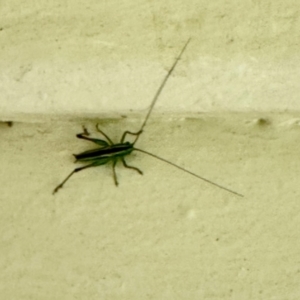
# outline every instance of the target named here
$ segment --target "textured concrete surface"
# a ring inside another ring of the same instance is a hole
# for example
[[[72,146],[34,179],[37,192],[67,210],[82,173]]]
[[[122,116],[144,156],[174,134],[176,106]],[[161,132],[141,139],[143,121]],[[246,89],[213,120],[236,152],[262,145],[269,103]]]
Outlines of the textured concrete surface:
[[[19,114],[31,113],[80,115],[94,113],[106,117],[132,109],[137,111],[147,108],[162,78],[187,39],[191,37],[192,41],[176,71],[165,90],[157,106],[158,110],[175,112],[238,111],[300,110],[300,86],[297,81],[300,76],[299,25],[300,4],[299,0],[275,1],[188,1],[179,0],[165,1],[82,1],[76,0],[63,3],[59,0],[25,3],[18,0],[1,1],[0,42],[0,105],[1,117],[18,119]]]
[[[240,114],[204,115],[192,118],[154,118],[139,141],[138,146],[245,195],[241,198],[208,184],[150,157],[137,153],[128,158],[126,162],[143,169],[143,176],[119,166],[117,170],[120,185],[117,189],[113,183],[111,165],[79,172],[53,197],[52,190],[75,166],[71,154],[94,148],[93,144],[75,139],[75,134],[81,131],[81,124],[85,124],[95,136],[94,124],[97,120],[70,122],[16,123],[11,127],[1,124],[1,150],[0,270],[0,291],[3,299],[241,299],[298,299],[300,294],[299,230],[300,226],[299,177],[300,168],[298,143],[300,118],[295,115],[277,114]],[[100,127],[116,141],[124,128],[133,130],[140,125],[139,119],[103,120]]]
[[[0,5],[0,121],[14,121],[13,126],[0,122],[0,176],[1,182],[0,205],[0,294],[3,299],[188,299],[225,300],[229,299],[296,300],[300,299],[299,176],[300,85],[299,20],[299,0],[276,1],[182,1],[144,1],[33,1],[3,0]],[[117,170],[120,185],[117,189],[113,183],[111,165],[77,173],[56,196],[51,192],[74,167],[72,154],[93,148],[92,144],[75,138],[85,124],[94,135],[96,122],[117,142],[125,129],[138,131],[157,88],[185,42],[190,36],[192,41],[162,94],[137,146],[163,157],[198,174],[245,195],[241,198],[217,188],[150,157],[135,152],[127,162],[144,170],[144,177],[120,166]]]

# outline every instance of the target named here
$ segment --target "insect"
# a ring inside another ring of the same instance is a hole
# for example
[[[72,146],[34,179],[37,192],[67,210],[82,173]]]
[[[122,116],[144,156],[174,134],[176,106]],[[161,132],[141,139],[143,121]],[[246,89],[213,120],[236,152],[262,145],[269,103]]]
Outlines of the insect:
[[[53,194],[63,187],[73,174],[88,168],[103,165],[111,162],[112,164],[113,177],[115,185],[118,186],[118,182],[115,168],[118,161],[122,162],[125,168],[131,169],[142,175],[143,173],[141,170],[133,166],[128,165],[125,160],[125,156],[129,155],[134,151],[138,151],[153,157],[194,176],[215,186],[233,194],[243,197],[243,195],[196,174],[177,165],[163,158],[142,149],[136,148],[135,145],[139,138],[148,120],[156,102],[162,91],[167,81],[172,73],[190,41],[190,38],[186,43],[162,82],[153,99],[144,121],[139,131],[135,132],[125,131],[121,138],[120,143],[115,144],[96,124],[97,130],[106,140],[93,138],[89,137],[89,133],[85,127],[83,127],[83,133],[77,134],[77,138],[87,140],[96,144],[101,147],[95,149],[89,150],[78,154],[74,154],[76,161],[74,162],[83,162],[88,164],[84,166],[76,168],[53,190]],[[125,141],[126,135],[131,135],[136,137],[133,143],[127,142]]]

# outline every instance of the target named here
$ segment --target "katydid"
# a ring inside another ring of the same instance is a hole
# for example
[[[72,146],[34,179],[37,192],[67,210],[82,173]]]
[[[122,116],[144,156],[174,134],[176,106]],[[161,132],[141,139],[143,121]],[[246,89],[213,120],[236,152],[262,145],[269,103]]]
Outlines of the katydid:
[[[135,145],[139,138],[146,124],[158,98],[160,95],[167,81],[172,73],[190,41],[190,38],[184,46],[179,55],[166,75],[154,97],[144,121],[139,131],[135,132],[125,131],[122,136],[120,143],[115,144],[96,124],[96,129],[100,132],[105,139],[90,138],[87,129],[83,126],[83,133],[77,134],[77,138],[90,141],[100,146],[99,148],[90,150],[74,155],[77,162],[84,162],[89,164],[76,168],[54,189],[53,194],[55,194],[70,178],[74,174],[85,169],[106,164],[111,161],[112,165],[113,177],[116,186],[118,186],[118,182],[115,167],[118,161],[122,162],[125,168],[131,169],[142,175],[143,173],[140,169],[128,165],[125,160],[125,156],[129,155],[134,151],[138,151],[153,157],[169,164],[185,172],[226,191],[242,197],[243,195],[196,174],[177,165],[163,158],[142,149],[136,148]],[[133,143],[125,142],[125,138],[127,134],[135,136],[135,139]]]

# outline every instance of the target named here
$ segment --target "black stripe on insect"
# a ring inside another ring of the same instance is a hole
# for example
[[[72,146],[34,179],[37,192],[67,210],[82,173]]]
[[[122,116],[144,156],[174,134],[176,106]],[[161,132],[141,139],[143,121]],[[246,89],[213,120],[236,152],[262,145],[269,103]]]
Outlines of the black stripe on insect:
[[[87,129],[83,127],[83,133],[77,134],[77,138],[87,140],[97,144],[101,148],[86,151],[79,154],[75,154],[76,162],[85,162],[89,164],[75,169],[53,190],[53,195],[61,188],[62,188],[72,175],[85,169],[102,165],[112,162],[113,177],[116,186],[118,186],[118,182],[115,167],[118,161],[122,162],[125,168],[128,168],[134,170],[142,175],[143,173],[141,170],[133,166],[129,166],[125,161],[125,157],[134,151],[138,151],[153,157],[194,176],[215,186],[233,194],[243,197],[243,195],[196,174],[177,165],[163,158],[139,148],[134,147],[140,136],[147,122],[156,102],[164,87],[168,79],[174,70],[177,64],[191,39],[189,39],[184,46],[179,55],[166,75],[155,95],[140,130],[136,132],[125,131],[122,136],[120,143],[115,144],[103,131],[99,129],[98,124],[96,125],[96,129],[103,135],[106,140],[90,138]],[[125,138],[128,134],[136,137],[133,143],[125,142]]]

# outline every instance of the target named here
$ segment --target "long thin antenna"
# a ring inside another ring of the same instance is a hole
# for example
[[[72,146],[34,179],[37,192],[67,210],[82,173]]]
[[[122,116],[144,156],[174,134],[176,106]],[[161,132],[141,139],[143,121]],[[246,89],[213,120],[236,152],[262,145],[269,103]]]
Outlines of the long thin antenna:
[[[165,85],[168,79],[172,73],[176,66],[183,53],[185,50],[191,39],[190,37],[186,43],[181,51],[179,55],[175,61],[173,65],[166,75],[164,79],[156,93],[153,99],[149,110],[143,123],[141,127],[140,132],[142,132],[145,126],[152,111],[155,104]],[[134,145],[137,141],[140,135],[139,133],[136,138],[133,144]]]
[[[226,191],[241,197],[245,197],[243,195],[236,192],[232,190],[218,184],[210,180],[198,175],[175,164],[163,158],[151,153],[141,149],[136,148],[132,148],[135,150],[146,154],[160,160],[165,162],[179,169],[196,177],[213,185]]]

